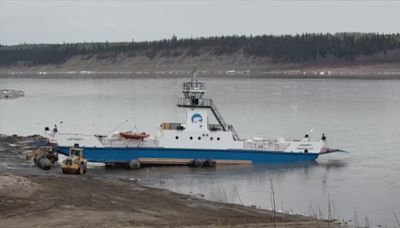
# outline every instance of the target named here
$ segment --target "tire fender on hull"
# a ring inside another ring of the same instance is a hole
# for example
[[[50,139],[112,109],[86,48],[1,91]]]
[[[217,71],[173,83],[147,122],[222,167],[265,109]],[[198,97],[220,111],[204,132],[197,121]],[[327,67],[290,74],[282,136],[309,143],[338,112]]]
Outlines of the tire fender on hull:
[[[135,159],[134,159],[130,161],[129,162],[129,167],[134,170],[140,169],[141,165],[139,160]]]

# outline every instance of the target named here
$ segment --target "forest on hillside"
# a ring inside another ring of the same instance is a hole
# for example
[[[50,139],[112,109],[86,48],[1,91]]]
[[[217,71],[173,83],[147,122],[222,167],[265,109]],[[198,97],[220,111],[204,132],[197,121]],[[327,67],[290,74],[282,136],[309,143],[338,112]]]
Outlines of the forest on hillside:
[[[240,51],[246,56],[265,57],[270,58],[272,62],[285,63],[298,63],[314,61],[322,59],[344,59],[350,61],[361,55],[372,55],[380,53],[386,54],[388,50],[400,49],[400,34],[355,33],[307,34],[289,35],[236,36],[227,36],[178,39],[175,35],[170,39],[165,39],[156,41],[134,42],[95,42],[52,44],[24,44],[8,46],[0,44],[0,66],[7,66],[19,64],[37,65],[44,64],[62,64],[72,57],[78,55],[90,57],[95,55],[99,59],[123,53],[129,56],[146,56],[151,59],[157,56],[174,57],[183,55],[192,56],[197,56],[204,52],[211,53],[218,56],[223,55],[231,55]]]

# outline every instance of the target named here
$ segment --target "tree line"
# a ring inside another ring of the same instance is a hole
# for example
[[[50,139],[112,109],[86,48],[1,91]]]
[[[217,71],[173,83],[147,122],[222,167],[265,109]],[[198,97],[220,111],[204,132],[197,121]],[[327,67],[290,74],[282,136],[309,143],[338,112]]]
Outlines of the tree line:
[[[5,66],[21,63],[34,65],[47,64],[60,64],[66,61],[73,56],[80,55],[88,57],[95,56],[100,59],[115,56],[120,53],[124,53],[129,56],[144,55],[151,59],[157,56],[167,57],[184,55],[197,56],[206,51],[218,55],[231,55],[236,52],[241,51],[248,56],[263,57],[268,57],[274,62],[290,63],[291,62],[298,63],[318,60],[323,59],[342,58],[347,60],[351,60],[360,55],[371,55],[379,53],[386,54],[388,50],[400,49],[400,34],[356,33],[343,33],[329,34],[304,33],[306,34],[288,35],[235,36],[226,36],[193,38],[177,39],[176,35],[169,39],[165,39],[156,41],[130,42],[96,42],[74,43],[52,44],[24,44],[8,46],[6,45],[0,45],[0,65]]]

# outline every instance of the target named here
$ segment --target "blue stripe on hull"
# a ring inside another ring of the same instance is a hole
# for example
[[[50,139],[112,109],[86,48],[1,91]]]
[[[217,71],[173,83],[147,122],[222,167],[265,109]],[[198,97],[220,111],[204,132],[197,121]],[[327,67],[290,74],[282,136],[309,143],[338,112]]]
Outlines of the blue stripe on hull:
[[[86,147],[84,149],[85,157],[92,162],[105,162],[124,163],[134,159],[143,158],[168,158],[191,159],[240,160],[250,160],[254,163],[283,163],[307,161],[312,161],[316,160],[319,154],[317,153],[291,153],[279,151],[265,151],[243,150],[224,150],[202,149],[183,149],[161,148],[114,148],[110,147],[106,148],[100,148]],[[67,155],[70,147],[59,147],[60,152]]]

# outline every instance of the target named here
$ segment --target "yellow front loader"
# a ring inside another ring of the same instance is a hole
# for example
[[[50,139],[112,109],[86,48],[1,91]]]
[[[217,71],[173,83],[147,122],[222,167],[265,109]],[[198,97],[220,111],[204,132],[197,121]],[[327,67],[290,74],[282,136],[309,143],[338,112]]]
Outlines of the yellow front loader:
[[[74,174],[85,174],[87,170],[87,161],[84,157],[84,151],[82,148],[72,147],[69,152],[69,156],[62,162],[61,167],[62,171],[65,175],[67,173]]]

